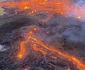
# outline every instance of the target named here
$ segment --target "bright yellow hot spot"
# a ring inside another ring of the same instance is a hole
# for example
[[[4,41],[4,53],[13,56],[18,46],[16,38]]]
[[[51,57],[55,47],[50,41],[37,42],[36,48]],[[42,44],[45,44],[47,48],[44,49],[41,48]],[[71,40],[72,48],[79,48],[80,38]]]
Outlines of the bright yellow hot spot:
[[[23,57],[22,53],[21,55],[20,53],[17,57],[20,59]]]
[[[82,17],[78,16],[79,19]]]
[[[28,6],[25,6],[24,9],[28,9]]]

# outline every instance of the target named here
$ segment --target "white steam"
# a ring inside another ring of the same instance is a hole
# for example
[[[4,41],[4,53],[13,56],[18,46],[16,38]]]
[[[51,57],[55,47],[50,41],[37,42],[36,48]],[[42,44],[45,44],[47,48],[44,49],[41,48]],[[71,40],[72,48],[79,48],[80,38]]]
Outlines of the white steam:
[[[68,11],[68,15],[71,17],[74,17],[83,21],[85,21],[85,0],[77,0],[76,3],[75,2],[72,8],[69,9],[71,9],[70,14]]]
[[[0,45],[0,52],[5,52],[3,51],[9,50],[3,46],[5,45]]]

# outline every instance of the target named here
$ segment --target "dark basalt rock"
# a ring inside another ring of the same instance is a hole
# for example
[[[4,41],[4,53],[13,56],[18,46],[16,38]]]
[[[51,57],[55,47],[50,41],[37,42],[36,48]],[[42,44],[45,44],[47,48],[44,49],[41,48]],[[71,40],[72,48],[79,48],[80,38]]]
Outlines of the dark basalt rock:
[[[65,69],[70,68],[72,70],[78,70],[76,66],[74,66],[72,62],[71,62],[66,59],[61,58],[63,57],[59,57],[56,59],[51,58],[49,55],[42,55],[42,53],[34,51],[33,48],[29,48],[32,46],[30,45],[28,46],[31,46],[27,48],[30,53],[28,54],[27,55],[24,59],[19,60],[15,58],[17,53],[18,53],[19,49],[19,45],[20,41],[23,41],[24,39],[23,35],[22,37],[19,29],[21,28],[21,27],[33,25],[38,25],[38,21],[36,19],[36,23],[34,20],[28,18],[27,15],[24,19],[24,16],[16,20],[13,20],[13,22],[8,23],[1,26],[0,27],[0,40],[1,40],[0,44],[3,45],[10,47],[9,50],[2,52],[0,52],[0,70],[23,70],[21,69],[28,67],[29,65],[30,69],[31,70],[67,70]],[[10,18],[11,19],[14,17]],[[57,56],[56,54],[55,56]],[[64,46],[65,48],[65,45]]]

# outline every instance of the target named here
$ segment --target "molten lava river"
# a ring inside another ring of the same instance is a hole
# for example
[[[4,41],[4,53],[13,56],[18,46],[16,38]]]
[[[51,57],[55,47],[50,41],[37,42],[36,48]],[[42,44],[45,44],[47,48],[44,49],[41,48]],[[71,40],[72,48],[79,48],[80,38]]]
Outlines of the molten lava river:
[[[0,70],[85,70],[85,43],[84,45],[85,39],[85,23],[84,19],[85,13],[85,7],[84,0],[70,0],[72,1],[68,0],[5,0],[0,2],[0,9],[2,9],[4,13],[4,14],[0,16]]]

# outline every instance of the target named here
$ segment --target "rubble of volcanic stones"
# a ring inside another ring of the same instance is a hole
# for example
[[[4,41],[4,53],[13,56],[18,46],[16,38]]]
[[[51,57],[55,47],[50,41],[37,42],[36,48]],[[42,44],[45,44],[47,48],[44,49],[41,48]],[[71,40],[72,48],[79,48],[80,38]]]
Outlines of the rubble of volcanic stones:
[[[56,58],[58,59],[54,59],[48,56],[45,56],[40,53],[41,52],[35,52],[35,51],[31,53],[23,59],[19,60],[17,60],[10,57],[13,57],[8,55],[12,52],[8,53],[7,52],[5,53],[6,52],[2,53],[3,55],[3,57],[0,57],[0,70],[22,70],[22,69],[27,67],[30,66],[30,70],[65,70],[69,68],[72,70],[77,70],[76,66],[75,66],[70,62],[63,58],[59,57]]]
[[[78,70],[74,64],[73,66],[73,63],[62,57],[56,54],[55,53],[56,59],[53,58],[49,55],[51,54],[52,55],[50,50],[49,53],[50,54],[44,55],[40,52],[34,51],[34,50],[31,45],[27,46],[26,46],[29,52],[28,51],[26,57],[25,57],[22,59],[17,60],[17,58],[15,58],[17,53],[19,50],[19,45],[20,41],[24,39],[25,38],[21,36],[19,32],[18,34],[16,30],[15,32],[14,32],[11,34],[6,35],[6,36],[2,44],[6,45],[10,47],[10,49],[4,52],[0,52],[0,56],[1,54],[0,59],[0,70],[23,70],[23,68],[30,67],[30,70],[68,70],[66,69],[70,68],[70,70]]]
[[[56,54],[56,56],[55,54],[56,59],[53,58],[49,55],[50,53],[46,55],[44,55],[40,52],[34,51],[33,49],[29,50],[31,52],[29,53],[28,54],[23,60],[22,62],[21,60],[22,64],[20,64],[20,66],[25,67],[30,66],[30,70],[65,70],[69,68],[71,69],[69,70],[77,70],[76,66],[74,65],[73,64],[73,63],[62,57]],[[29,47],[29,49],[30,49],[30,48]]]

